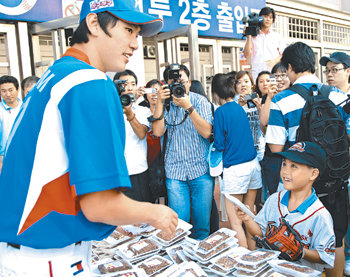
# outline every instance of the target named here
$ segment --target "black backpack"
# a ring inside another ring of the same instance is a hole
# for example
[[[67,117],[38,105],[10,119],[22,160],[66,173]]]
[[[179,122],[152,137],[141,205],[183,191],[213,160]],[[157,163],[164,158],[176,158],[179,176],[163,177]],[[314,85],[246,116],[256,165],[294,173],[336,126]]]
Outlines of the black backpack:
[[[325,150],[327,157],[327,162],[325,171],[314,184],[314,188],[318,194],[329,193],[334,192],[340,189],[348,178],[350,173],[350,166],[349,145],[346,125],[342,118],[336,105],[328,98],[332,88],[331,86],[323,85],[319,88],[316,84],[312,85],[308,91],[304,86],[295,84],[290,88],[304,98],[306,102],[301,114],[300,125],[297,131],[296,138],[296,142],[303,141],[308,141],[317,143]],[[318,92],[314,96],[314,91]]]

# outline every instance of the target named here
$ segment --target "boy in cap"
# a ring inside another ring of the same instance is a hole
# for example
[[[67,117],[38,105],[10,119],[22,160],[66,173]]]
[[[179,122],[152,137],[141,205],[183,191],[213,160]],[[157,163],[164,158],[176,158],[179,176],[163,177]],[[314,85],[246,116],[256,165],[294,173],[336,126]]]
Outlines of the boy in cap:
[[[106,76],[105,71],[123,71],[132,54],[138,47],[137,36],[141,35],[152,36],[162,29],[162,21],[140,12],[135,7],[135,1],[125,0],[112,1],[84,0],[82,8],[80,24],[73,35],[70,49],[45,72],[26,99],[12,129],[6,148],[3,168],[0,178],[0,276],[91,276],[90,262],[91,240],[101,240],[111,234],[117,225],[139,223],[148,223],[164,231],[168,234],[175,231],[177,224],[177,214],[166,206],[134,201],[124,195],[121,191],[131,186],[124,156],[125,138],[125,129],[121,103],[114,83]]]
[[[345,93],[349,95],[350,93],[349,76],[350,78],[350,56],[343,52],[334,52],[329,57],[323,56],[319,61],[321,65],[327,67],[323,72],[325,73],[328,84],[336,87]]]
[[[298,142],[284,152],[275,153],[283,158],[281,172],[281,176],[285,190],[275,193],[268,198],[259,214],[254,219],[243,212],[239,210],[239,214],[251,235],[263,237],[265,242],[271,241],[271,229],[277,230],[282,227],[282,222],[285,221],[293,228],[300,243],[299,250],[299,255],[290,254],[292,260],[300,260],[302,264],[307,265],[322,271],[324,267],[333,267],[334,262],[335,238],[332,219],[329,213],[322,203],[317,197],[312,185],[325,168],[326,162],[326,155],[323,149],[315,143],[307,142]],[[282,246],[290,247],[287,244]]]

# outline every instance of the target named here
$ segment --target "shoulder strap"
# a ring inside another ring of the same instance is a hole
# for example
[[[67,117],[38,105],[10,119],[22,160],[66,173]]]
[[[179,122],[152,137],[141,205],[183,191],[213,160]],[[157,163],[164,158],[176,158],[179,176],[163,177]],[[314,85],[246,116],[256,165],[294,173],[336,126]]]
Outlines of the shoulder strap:
[[[330,92],[331,92],[333,87],[328,85],[322,85],[319,89],[320,94],[328,98],[329,98]]]
[[[305,99],[306,101],[311,97],[310,92],[309,90],[308,90],[303,86],[299,84],[296,84],[294,85],[288,89],[291,90],[295,92]]]

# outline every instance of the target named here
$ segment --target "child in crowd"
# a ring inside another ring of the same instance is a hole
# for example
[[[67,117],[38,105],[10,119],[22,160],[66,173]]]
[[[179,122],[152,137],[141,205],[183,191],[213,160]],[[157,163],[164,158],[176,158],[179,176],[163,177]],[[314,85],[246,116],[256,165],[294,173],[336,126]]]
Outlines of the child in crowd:
[[[212,84],[212,92],[214,101],[221,106],[215,110],[214,123],[214,145],[216,149],[223,152],[223,184],[221,187],[221,193],[227,193],[239,199],[253,210],[257,189],[262,188],[260,168],[248,119],[243,108],[234,101],[233,78],[225,74],[218,74],[213,77]],[[230,225],[232,229],[236,231],[240,246],[254,248],[255,246],[253,239],[248,240],[242,226],[242,222],[237,216],[233,205],[229,200],[225,198],[225,205]]]
[[[272,223],[278,228],[281,223],[281,218],[284,218],[299,236],[302,242],[303,252],[301,263],[312,267],[321,271],[326,267],[333,267],[335,255],[335,238],[332,219],[329,213],[320,200],[318,199],[312,186],[315,181],[325,168],[326,162],[326,155],[323,149],[315,143],[307,142],[298,142],[284,152],[275,153],[283,158],[281,174],[285,190],[275,193],[267,199],[263,208],[259,213],[254,220],[242,211],[238,210],[238,215],[244,223],[248,231],[251,235],[269,238],[268,230]]]

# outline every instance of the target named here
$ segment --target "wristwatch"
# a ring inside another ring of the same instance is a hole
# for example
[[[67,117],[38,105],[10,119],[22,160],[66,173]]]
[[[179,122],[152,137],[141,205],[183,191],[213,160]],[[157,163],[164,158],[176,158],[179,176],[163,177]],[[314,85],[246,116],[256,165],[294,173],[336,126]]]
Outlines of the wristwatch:
[[[185,110],[185,112],[188,116],[189,115],[195,110],[193,106],[191,106],[191,107]]]

